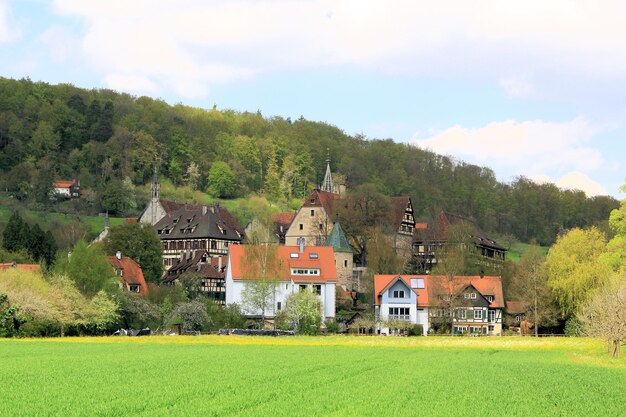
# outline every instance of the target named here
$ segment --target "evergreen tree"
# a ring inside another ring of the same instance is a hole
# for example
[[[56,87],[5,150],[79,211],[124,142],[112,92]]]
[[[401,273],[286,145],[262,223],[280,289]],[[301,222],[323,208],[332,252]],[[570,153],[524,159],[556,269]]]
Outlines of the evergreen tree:
[[[10,252],[16,252],[27,247],[30,230],[29,225],[25,222],[23,220],[19,213],[16,210],[11,216],[3,233],[3,247]]]

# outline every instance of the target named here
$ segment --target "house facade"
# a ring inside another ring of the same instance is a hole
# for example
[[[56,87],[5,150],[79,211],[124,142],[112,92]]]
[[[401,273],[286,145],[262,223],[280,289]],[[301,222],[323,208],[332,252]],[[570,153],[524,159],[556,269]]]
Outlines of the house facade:
[[[122,255],[122,253],[118,251],[115,256],[109,256],[108,258],[109,262],[115,271],[116,276],[120,277],[120,286],[125,289],[125,290],[143,295],[147,295],[148,291],[148,288],[140,265],[131,258]]]
[[[268,301],[268,307],[265,312],[265,317],[273,317],[286,307],[287,298],[296,291],[307,290],[311,291],[319,296],[322,307],[321,315],[323,320],[335,317],[335,289],[337,281],[337,274],[334,262],[334,255],[332,247],[292,246],[250,245],[240,245],[230,247],[225,279],[226,291],[226,304],[239,303],[248,317],[260,317],[261,311],[257,308],[243,305],[243,294],[246,290],[246,285],[261,279],[259,272],[264,264],[268,268],[265,274],[271,288],[271,294]]]
[[[422,325],[425,332],[449,328],[452,334],[465,335],[502,335],[504,302],[501,277],[497,276],[455,276],[451,279],[444,276],[416,275],[376,275],[374,279],[375,293],[375,310],[380,322],[380,332],[387,334],[394,333],[389,323],[394,320],[400,320]]]
[[[60,180],[52,182],[52,194],[55,196],[60,196],[64,197],[68,199],[74,199],[80,197],[80,183],[75,178],[70,181]]]
[[[162,278],[162,284],[171,286],[179,283],[179,279],[186,274],[192,274],[198,277],[201,283],[200,290],[207,298],[218,304],[225,304],[226,297],[225,282],[225,272],[227,261],[227,256],[212,257],[206,249],[184,252],[178,262],[166,271]]]

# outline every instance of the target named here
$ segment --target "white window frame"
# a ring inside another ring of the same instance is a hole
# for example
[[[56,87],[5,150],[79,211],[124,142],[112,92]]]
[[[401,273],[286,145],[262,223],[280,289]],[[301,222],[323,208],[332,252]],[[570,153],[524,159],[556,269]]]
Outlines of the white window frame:
[[[474,311],[474,320],[482,320],[483,318],[483,310],[481,309],[477,309],[475,310]]]
[[[392,298],[405,298],[405,291],[403,290],[393,290],[392,293]]]
[[[466,310],[463,308],[459,308],[458,311],[458,319],[461,320],[466,320]]]
[[[488,310],[488,322],[491,323],[495,323],[496,321],[496,311],[494,310]]]

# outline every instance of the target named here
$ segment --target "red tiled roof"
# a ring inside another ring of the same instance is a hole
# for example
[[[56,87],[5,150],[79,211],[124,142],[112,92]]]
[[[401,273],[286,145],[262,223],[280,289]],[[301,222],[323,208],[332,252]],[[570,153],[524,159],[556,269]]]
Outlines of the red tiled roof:
[[[418,305],[427,306],[438,304],[440,294],[457,294],[465,289],[469,285],[473,286],[476,290],[484,296],[490,295],[494,297],[493,301],[489,304],[491,308],[503,308],[504,306],[501,277],[497,276],[456,276],[451,280],[444,276],[418,275],[375,275],[374,282],[375,303],[379,306],[379,297],[389,284],[395,279],[399,277],[410,287],[410,278],[424,278],[425,289],[412,289],[418,296]]]
[[[276,223],[281,223],[281,224],[289,226],[293,220],[295,216],[295,212],[282,212],[280,213],[276,213],[272,215],[272,221]]]
[[[120,260],[115,256],[109,256],[108,258],[111,265],[117,270],[121,270],[121,277],[127,285],[139,285],[140,290],[140,294],[147,295],[147,286],[141,267],[132,259],[126,256],[122,256]]]
[[[53,187],[56,188],[68,188],[72,186],[76,183],[76,182],[75,178],[74,180],[68,181],[61,180],[53,182]]]
[[[14,268],[19,269],[25,271],[40,272],[42,267],[38,264],[19,264],[11,262],[12,263],[0,263],[0,269],[6,269],[14,267]]]
[[[415,229],[428,229],[428,223],[416,223],[415,225]]]
[[[266,250],[276,251],[276,255],[279,260],[275,266],[277,275],[281,281],[308,282],[337,282],[337,275],[334,258],[334,252],[332,247],[320,246],[304,246],[304,252],[300,253],[298,246],[268,246]],[[246,262],[246,254],[250,254],[250,251],[261,250],[265,250],[264,246],[242,245],[234,245],[229,247],[229,257],[232,276],[234,280],[253,279],[257,277],[250,276],[243,264]],[[299,276],[291,275],[291,268],[306,268],[310,269],[315,268],[320,270],[320,276]],[[310,254],[317,254],[317,259],[311,259]],[[297,254],[297,258],[291,256]]]

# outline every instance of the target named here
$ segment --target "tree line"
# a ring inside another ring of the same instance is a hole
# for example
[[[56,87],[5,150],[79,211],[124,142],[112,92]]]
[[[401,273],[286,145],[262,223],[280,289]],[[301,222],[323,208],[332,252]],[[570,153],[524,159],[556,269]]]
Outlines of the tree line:
[[[148,199],[147,188],[156,162],[162,179],[174,185],[222,198],[243,197],[260,194],[286,208],[295,206],[322,180],[329,151],[333,170],[350,190],[366,184],[389,196],[407,195],[412,197],[418,219],[426,219],[442,209],[473,218],[489,233],[510,234],[525,242],[535,239],[543,245],[551,244],[559,233],[570,228],[595,225],[606,230],[606,217],[619,203],[611,197],[586,197],[583,192],[562,190],[551,184],[539,185],[521,176],[510,183],[498,182],[492,169],[466,163],[407,144],[397,143],[390,139],[368,139],[360,135],[351,136],[334,126],[301,118],[294,120],[277,116],[265,117],[259,112],[240,112],[214,109],[204,110],[179,104],[171,106],[160,100],[106,90],[85,90],[66,84],[52,85],[27,79],[16,80],[0,78],[0,187],[25,203],[46,209],[50,204],[50,183],[53,178],[80,179],[83,194],[80,200],[71,203],[75,209],[84,212],[137,213]]]

